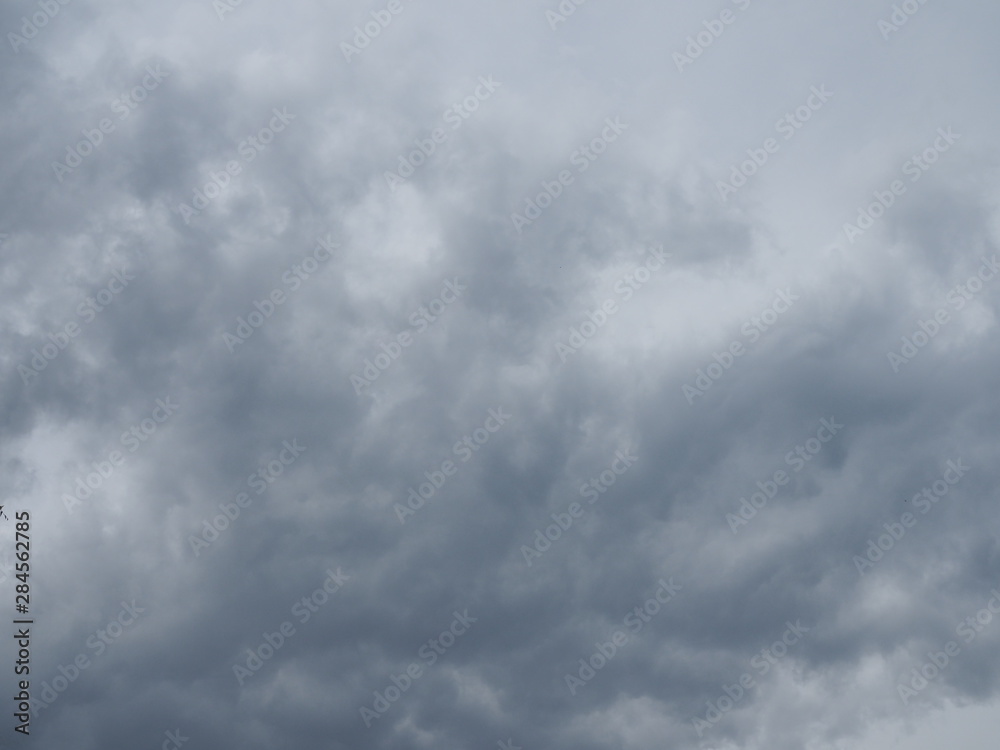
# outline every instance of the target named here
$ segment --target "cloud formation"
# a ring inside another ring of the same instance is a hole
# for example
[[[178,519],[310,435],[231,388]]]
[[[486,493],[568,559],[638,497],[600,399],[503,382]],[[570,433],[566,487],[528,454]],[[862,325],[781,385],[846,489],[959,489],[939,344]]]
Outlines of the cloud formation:
[[[19,740],[38,747],[392,748],[858,748],[888,730],[993,702],[1000,684],[1000,543],[996,532],[998,307],[997,134],[995,7],[990,4],[723,1],[680,8],[629,2],[291,4],[201,0],[146,3],[43,0],[4,6],[4,201],[0,210],[4,509],[31,513],[31,734]],[[12,603],[17,581],[5,562],[0,585]],[[15,519],[0,522],[13,555]]]

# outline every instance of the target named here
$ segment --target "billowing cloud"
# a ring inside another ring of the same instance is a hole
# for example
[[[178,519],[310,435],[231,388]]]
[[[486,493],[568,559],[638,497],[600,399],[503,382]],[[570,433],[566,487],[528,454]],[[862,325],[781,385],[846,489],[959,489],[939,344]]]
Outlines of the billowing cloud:
[[[30,637],[7,640],[8,666],[30,651],[30,672],[7,675],[11,698],[29,682],[24,741],[38,747],[394,748],[868,748],[944,720],[943,737],[984,749],[996,727],[982,713],[1000,688],[1000,544],[996,533],[999,279],[996,162],[993,5],[725,2],[684,7],[568,1],[489,6],[392,0],[363,6],[194,0],[177,4],[40,0],[0,10],[5,42],[2,242],[4,543],[2,585],[13,619],[31,618]],[[28,584],[18,578],[17,531],[30,537]],[[26,613],[15,610],[18,584],[31,593]]]

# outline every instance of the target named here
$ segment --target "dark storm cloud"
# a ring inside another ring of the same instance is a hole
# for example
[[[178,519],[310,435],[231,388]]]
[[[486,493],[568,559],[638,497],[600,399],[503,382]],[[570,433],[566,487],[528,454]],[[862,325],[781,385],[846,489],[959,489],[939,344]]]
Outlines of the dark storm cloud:
[[[996,622],[977,620],[1000,581],[995,522],[997,303],[993,128],[986,7],[923,6],[886,39],[878,25],[894,8],[743,2],[678,10],[584,2],[472,10],[458,3],[271,7],[246,1],[223,13],[209,1],[138,8],[71,1],[5,62],[3,252],[4,506],[32,510],[33,696],[32,741],[36,746],[180,746],[333,748],[516,747],[834,747],[950,699],[987,703],[997,692]],[[817,85],[837,92],[726,202],[717,187]],[[915,181],[904,165],[951,125],[963,137]],[[952,639],[960,650],[914,698],[898,687]],[[843,229],[898,179],[907,185],[853,243]],[[671,60],[691,35],[704,50],[683,71]],[[28,6],[2,11],[0,29],[17,31]],[[736,18],[713,35],[724,7]]]

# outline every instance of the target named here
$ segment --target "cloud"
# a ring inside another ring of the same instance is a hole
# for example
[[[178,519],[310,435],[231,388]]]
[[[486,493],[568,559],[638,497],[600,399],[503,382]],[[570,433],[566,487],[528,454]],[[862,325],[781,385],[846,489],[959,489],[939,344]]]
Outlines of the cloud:
[[[1000,582],[995,500],[997,318],[996,103],[990,98],[993,7],[924,5],[887,37],[879,25],[895,8],[851,3],[811,8],[740,0],[714,8],[546,2],[482,9],[455,2],[275,7],[260,3],[96,4],[73,0],[27,37],[20,29],[45,3],[0,10],[0,28],[27,40],[5,48],[5,197],[0,218],[4,512],[30,514],[31,738],[39,746],[382,748],[477,747],[851,747],[992,701],[1000,684],[996,629],[987,603]],[[960,647],[928,685],[903,702],[899,687],[952,640]],[[13,552],[16,519],[1,522]],[[125,627],[124,605],[143,609]]]

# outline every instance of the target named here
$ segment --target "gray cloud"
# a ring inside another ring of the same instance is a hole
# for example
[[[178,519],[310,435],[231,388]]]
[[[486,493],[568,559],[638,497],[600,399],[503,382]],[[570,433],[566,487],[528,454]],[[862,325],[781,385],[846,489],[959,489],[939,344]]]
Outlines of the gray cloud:
[[[162,746],[183,735],[183,747],[407,748],[516,746],[525,748],[868,747],[942,717],[954,723],[993,701],[1000,682],[990,601],[1000,583],[995,505],[997,279],[965,286],[996,255],[996,103],[989,96],[992,6],[923,4],[897,32],[883,33],[894,6],[731,2],[678,9],[585,2],[552,29],[554,2],[476,9],[454,2],[275,7],[247,1],[220,16],[209,0],[148,7],[72,0],[17,50],[6,35],[2,235],[4,512],[31,512],[31,745],[81,748]],[[717,186],[770,137],[779,145],[724,202]],[[787,138],[775,124],[822,85],[835,93]],[[899,688],[952,640],[958,652],[914,697]],[[906,168],[947,127],[961,135],[925,172]],[[0,29],[17,34],[38,3],[0,10]],[[985,744],[990,725],[970,721],[951,736]],[[951,461],[970,467],[942,493],[935,492]],[[857,237],[844,232],[862,211],[881,214]],[[678,71],[690,35],[703,52]],[[362,49],[354,36],[370,22],[380,29]],[[666,603],[655,602],[664,581],[680,588]],[[127,626],[117,617],[132,602],[142,610]],[[896,179],[906,188],[872,211]],[[345,580],[323,598],[331,570]],[[162,421],[157,399],[179,405]],[[0,521],[14,552],[14,520]],[[0,583],[13,603],[15,578]]]

